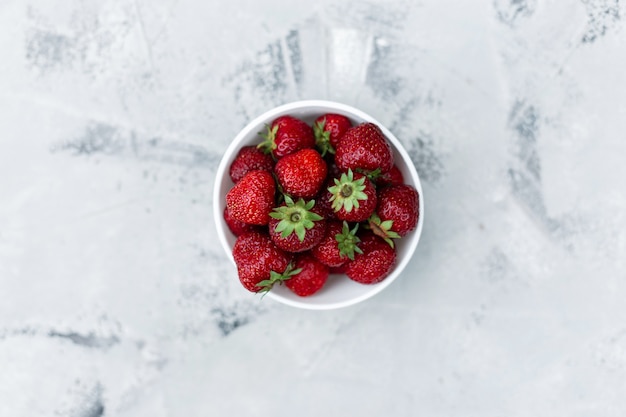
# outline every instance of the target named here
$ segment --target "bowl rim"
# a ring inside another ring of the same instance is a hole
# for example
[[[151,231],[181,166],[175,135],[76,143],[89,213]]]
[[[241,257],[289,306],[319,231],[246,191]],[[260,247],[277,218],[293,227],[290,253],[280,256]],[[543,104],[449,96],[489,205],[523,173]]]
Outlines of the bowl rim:
[[[377,125],[393,146],[394,150],[401,156],[411,177],[411,184],[418,190],[419,217],[416,229],[411,232],[412,237],[406,250],[407,255],[397,262],[391,274],[380,283],[369,285],[372,289],[360,295],[346,300],[324,304],[311,304],[306,302],[307,298],[303,297],[302,301],[296,301],[282,296],[271,291],[267,293],[268,297],[289,306],[311,310],[328,310],[346,307],[365,301],[384,290],[402,274],[413,256],[420,240],[424,222],[424,203],[423,192],[419,175],[409,155],[397,137],[376,119],[367,113],[350,105],[328,100],[322,100],[314,99],[289,102],[273,108],[252,119],[241,129],[230,143],[223,155],[217,169],[214,183],[213,196],[213,206],[214,216],[218,238],[230,261],[234,264],[231,248],[226,236],[227,228],[223,220],[222,213],[223,208],[220,203],[221,195],[221,184],[225,175],[228,175],[228,166],[235,153],[240,149],[242,141],[258,127],[280,116],[295,110],[299,110],[311,107],[321,107],[329,109],[325,113],[341,112]]]

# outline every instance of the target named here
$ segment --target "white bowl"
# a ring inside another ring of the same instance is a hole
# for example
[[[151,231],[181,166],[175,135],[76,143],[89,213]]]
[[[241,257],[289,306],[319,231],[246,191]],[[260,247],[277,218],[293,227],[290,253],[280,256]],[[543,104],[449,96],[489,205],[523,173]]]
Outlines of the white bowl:
[[[389,141],[394,153],[395,163],[404,176],[405,183],[414,186],[419,194],[419,219],[416,229],[400,239],[396,241],[397,260],[393,270],[382,282],[370,285],[361,284],[353,281],[344,275],[331,275],[326,284],[318,293],[308,297],[299,297],[283,285],[276,286],[268,293],[267,297],[294,307],[318,310],[333,309],[349,306],[365,300],[381,292],[400,276],[416,250],[423,227],[424,215],[423,194],[418,174],[406,151],[396,137],[377,120],[360,110],[340,103],[318,100],[307,100],[294,102],[277,107],[263,114],[252,121],[236,136],[224,154],[217,171],[213,197],[214,215],[219,239],[224,249],[233,263],[232,251],[236,238],[228,228],[222,216],[225,206],[225,196],[233,185],[229,175],[229,167],[241,147],[260,143],[261,139],[258,133],[264,131],[265,125],[270,123],[279,116],[290,115],[301,119],[310,124],[319,116],[326,113],[335,113],[345,115],[354,123],[371,122],[379,126]],[[246,291],[242,285],[242,291]]]

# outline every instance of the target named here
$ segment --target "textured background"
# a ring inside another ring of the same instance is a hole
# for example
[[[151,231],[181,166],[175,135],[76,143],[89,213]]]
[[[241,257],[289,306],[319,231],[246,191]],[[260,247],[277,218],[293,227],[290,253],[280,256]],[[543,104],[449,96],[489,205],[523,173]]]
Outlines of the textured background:
[[[108,417],[389,415],[398,416],[624,416],[626,412],[626,166],[626,5],[620,0],[360,1],[293,1],[77,0],[51,2],[0,0],[0,416]],[[427,214],[420,246],[406,273],[378,297],[351,308],[326,312],[299,311],[246,293],[215,237],[211,196],[216,167],[231,138],[253,117],[280,103],[311,98],[333,99],[359,107],[385,123],[406,146],[422,178]]]

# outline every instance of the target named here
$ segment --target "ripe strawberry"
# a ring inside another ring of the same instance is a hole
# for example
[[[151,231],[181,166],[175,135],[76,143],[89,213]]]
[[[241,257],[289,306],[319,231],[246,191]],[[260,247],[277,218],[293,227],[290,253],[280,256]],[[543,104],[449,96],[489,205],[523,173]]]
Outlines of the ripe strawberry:
[[[272,172],[274,164],[274,162],[271,156],[266,154],[255,146],[246,146],[241,148],[230,166],[229,173],[231,180],[235,183],[239,181],[246,173],[256,170],[262,170]]]
[[[327,158],[328,173],[327,178],[339,178],[342,172],[337,166],[334,161],[334,158],[328,158],[328,155]]]
[[[225,207],[223,213],[223,217],[229,229],[235,236],[239,236],[244,233],[251,231],[257,231],[262,228],[259,226],[246,223],[233,218],[230,214],[227,207]]]
[[[343,173],[339,179],[334,179],[335,185],[327,189],[332,195],[330,199],[337,218],[351,222],[360,222],[366,220],[374,212],[377,202],[376,190],[370,180],[364,174],[358,173],[354,173],[349,169],[347,173]]]
[[[371,232],[366,232],[361,235],[361,242],[359,243],[362,253],[355,255],[355,259],[347,263],[345,271],[346,275],[351,279],[362,284],[373,284],[381,281],[388,276],[394,266],[396,259],[396,250]]]
[[[280,282],[288,278],[294,272],[290,267],[291,256],[280,249],[275,245],[267,234],[258,232],[247,232],[238,237],[233,248],[232,254],[237,268],[240,281],[245,288],[252,292],[264,292],[269,291],[276,282]]]
[[[345,274],[346,269],[349,262],[346,262],[341,265],[336,267],[329,267],[329,270],[330,274]]]
[[[316,206],[320,211],[322,216],[327,220],[336,219],[336,215],[334,210],[332,206],[332,200],[331,202],[332,194],[327,190],[331,187],[335,185],[334,180],[334,176],[325,182],[317,196],[315,198]],[[340,174],[336,177],[339,178]]]
[[[327,280],[329,275],[329,268],[313,257],[309,252],[305,252],[296,256],[295,263],[295,268],[300,271],[294,274],[285,281],[285,285],[293,292],[299,296],[304,297],[312,295],[319,291],[323,287]]]
[[[274,168],[278,181],[282,188],[283,193],[291,195],[293,197],[299,197],[309,199],[315,197],[321,188],[326,178],[327,172],[327,167],[326,163],[319,153],[313,149],[302,149],[286,156],[280,159],[276,164]]]
[[[377,187],[382,187],[390,185],[399,185],[404,183],[404,178],[402,173],[396,165],[393,165],[390,171],[386,173],[380,175],[374,179],[374,183],[375,183]]]
[[[393,247],[392,238],[398,238],[404,236],[415,228],[417,224],[419,215],[419,202],[417,190],[408,184],[388,186],[380,190],[378,194],[378,203],[376,212],[369,220],[369,225],[373,232],[384,239]]]
[[[343,171],[353,170],[367,173],[379,169],[382,174],[388,172],[392,167],[394,162],[392,149],[386,138],[378,126],[372,123],[363,123],[351,128],[344,134],[336,148],[335,161],[338,167]]]
[[[342,115],[329,113],[318,117],[314,122],[313,128],[317,146],[323,157],[328,152],[334,155],[336,146],[343,135],[348,129],[352,127],[352,123],[347,117]]]
[[[324,236],[326,226],[326,222],[320,214],[320,210],[314,207],[316,201],[312,200],[305,202],[302,198],[295,202],[287,195],[285,195],[285,202],[270,213],[269,232],[271,238],[277,246],[283,250],[290,252],[300,252],[308,250],[312,248],[318,244]]]
[[[357,244],[360,240],[356,235],[358,228],[358,223],[350,230],[347,222],[332,221],[328,223],[324,237],[319,244],[311,250],[311,254],[322,263],[331,267],[337,267],[349,260],[353,260],[355,252],[360,253],[361,251]]]
[[[312,128],[303,121],[288,115],[276,118],[262,135],[265,139],[258,147],[267,153],[271,153],[276,159],[278,159],[302,149],[315,147],[315,139]]]
[[[266,171],[259,170],[248,173],[235,184],[226,195],[226,200],[227,208],[230,214],[235,219],[250,224],[263,225],[268,224],[270,218],[269,215],[274,207],[276,188],[273,176]]]

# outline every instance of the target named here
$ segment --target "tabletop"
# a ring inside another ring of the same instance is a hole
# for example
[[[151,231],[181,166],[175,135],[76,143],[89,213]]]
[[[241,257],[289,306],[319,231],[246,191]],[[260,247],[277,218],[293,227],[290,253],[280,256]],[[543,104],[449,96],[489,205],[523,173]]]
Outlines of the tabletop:
[[[623,416],[626,411],[626,194],[624,186],[626,153],[626,5],[618,0],[356,1],[289,2],[285,0],[212,2],[165,0],[36,2],[25,0],[0,1],[0,349],[0,416],[112,417],[237,416]],[[245,291],[216,236],[212,207],[213,184],[220,158],[238,131],[253,118],[275,106],[302,99],[330,99],[362,109],[386,125],[405,146],[422,180],[426,215],[420,245],[404,273],[378,296],[350,307],[326,312],[295,309]]]

